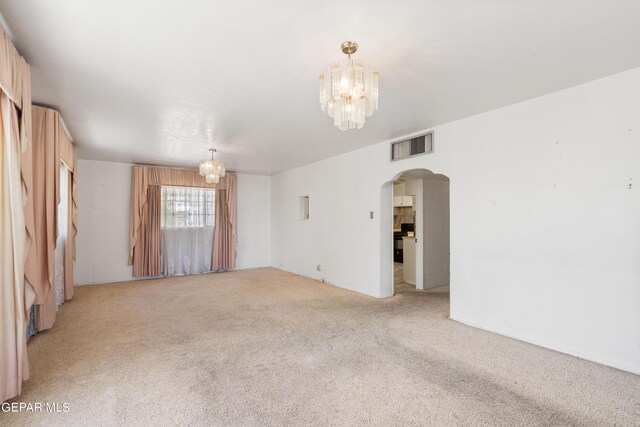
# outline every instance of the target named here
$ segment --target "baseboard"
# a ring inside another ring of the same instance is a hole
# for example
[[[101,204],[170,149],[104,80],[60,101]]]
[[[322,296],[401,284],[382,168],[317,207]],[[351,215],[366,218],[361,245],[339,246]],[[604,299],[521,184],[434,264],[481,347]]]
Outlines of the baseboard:
[[[74,287],[97,285],[119,283],[124,282],[139,281],[161,279],[171,277],[179,277],[190,276],[188,275],[175,275],[173,276],[151,276],[129,277],[119,280],[103,281],[84,283],[75,283]],[[235,269],[222,271],[225,272],[229,272],[246,270],[264,268],[271,268],[270,266],[266,265],[264,266],[235,268]],[[211,271],[213,272],[199,273],[200,274],[216,274],[222,272],[215,272]]]
[[[524,337],[507,334],[499,331],[484,327],[475,323],[450,316],[448,318],[459,323],[485,331],[503,336],[523,342],[541,347],[561,353],[606,366],[627,372],[637,375],[640,375],[640,370],[631,367],[595,357],[590,356],[571,350],[547,344],[537,340]]]
[[[343,290],[359,294],[359,295],[378,299],[387,298],[379,296],[361,292],[341,285],[336,284],[327,280],[323,278],[319,278],[300,273],[293,272],[285,269],[282,267],[278,267],[272,266],[269,268],[273,268],[287,273],[292,274],[312,280]]]

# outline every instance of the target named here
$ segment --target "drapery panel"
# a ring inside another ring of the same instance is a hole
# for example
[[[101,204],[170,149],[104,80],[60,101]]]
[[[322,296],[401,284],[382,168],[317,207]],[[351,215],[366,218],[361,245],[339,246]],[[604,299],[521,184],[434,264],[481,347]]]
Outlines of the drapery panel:
[[[33,172],[35,223],[35,239],[37,247],[37,262],[39,269],[39,277],[33,284],[36,295],[36,305],[44,304],[53,282],[53,260],[56,236],[53,231],[57,225],[56,188],[59,183],[59,168],[54,167],[57,156],[57,144],[55,144],[55,137],[57,122],[52,111],[47,109],[39,110],[34,106],[33,123]]]
[[[236,233],[235,229],[236,207],[236,201],[235,180],[229,182],[229,187],[216,192],[216,223],[214,231],[212,257],[212,271],[225,271],[235,268],[236,256]]]
[[[33,178],[33,142],[32,135],[33,131],[32,122],[31,88],[30,77],[30,67],[23,59],[22,63],[23,89],[22,94],[23,98],[21,114],[21,124],[20,128],[22,151],[21,167],[23,184],[24,187],[23,202],[25,217],[25,224],[27,235],[27,253],[25,261],[25,276],[30,288],[33,288],[33,281],[37,280],[38,275],[37,254],[37,243],[35,240],[35,216]]]
[[[29,376],[25,329],[28,322],[29,309],[35,297],[31,282],[37,278],[36,249],[33,239],[34,227],[34,209],[32,195],[32,182],[31,157],[32,153],[31,128],[31,91],[30,68],[26,61],[21,57],[4,30],[0,27],[0,249],[1,266],[0,273],[0,402],[20,394],[22,384]]]
[[[65,291],[65,301],[69,300],[73,297],[74,287],[73,264],[76,254],[76,242],[78,227],[77,196],[77,158],[75,148],[65,128],[62,123],[62,118],[57,111],[51,109],[57,117],[56,139],[58,147],[59,163],[63,163],[68,170],[68,178],[66,182],[62,182],[58,178],[58,184],[56,188],[56,203],[61,204],[61,185],[70,188],[70,197],[68,203],[67,211],[70,216],[67,226],[68,230],[68,237],[65,242],[65,273],[64,277]],[[34,111],[39,111],[45,107],[33,106]]]
[[[54,325],[57,308],[55,294],[55,272],[54,257],[58,235],[58,208],[66,208],[70,217],[67,223],[67,237],[64,248],[64,301],[73,297],[73,261],[75,257],[75,240],[77,233],[77,188],[75,168],[77,164],[75,150],[62,124],[59,113],[52,109],[33,105],[32,113],[33,129],[32,169],[34,194],[34,239],[36,243],[36,263],[38,267],[37,280],[33,283],[36,294],[36,304],[40,305],[37,314],[37,329],[41,330],[50,329]],[[68,200],[69,206],[60,207],[61,197],[61,186],[71,194]],[[62,165],[68,169],[67,180],[63,183],[60,178],[60,169]]]
[[[216,218],[216,226],[225,232],[225,238],[219,240],[225,243],[219,246],[220,259],[224,261],[222,270],[235,268],[236,247],[236,187],[237,177],[231,173],[220,179],[219,184],[208,184],[197,170],[166,168],[136,165],[132,169],[132,190],[130,212],[130,233],[129,264],[133,264],[133,276],[143,276],[141,266],[142,260],[150,256],[156,257],[155,253],[150,255],[145,252],[149,246],[144,243],[149,226],[147,206],[150,188],[162,186],[179,186],[212,188],[218,190],[224,190],[224,202],[220,208],[225,210],[225,215]],[[219,226],[219,221],[225,222]],[[215,237],[212,243],[215,247]]]
[[[36,279],[38,273],[36,259],[36,247],[33,241],[34,225],[34,211],[32,193],[32,119],[30,66],[19,53],[2,27],[0,25],[0,89],[20,112],[20,122],[19,126],[21,175],[23,190],[23,207],[27,241],[25,265],[25,276],[29,284]]]
[[[160,239],[161,203],[161,186],[151,186],[148,188],[147,201],[142,209],[142,218],[144,219],[139,229],[139,244],[134,248],[133,267],[133,276],[139,277],[150,276],[161,276]]]
[[[0,401],[4,401],[20,393],[22,384],[29,376],[26,342],[27,313],[32,299],[25,284],[24,273],[24,264],[27,246],[27,237],[23,207],[23,187],[21,175],[21,145],[16,106],[4,92],[0,92],[0,263],[0,340]]]

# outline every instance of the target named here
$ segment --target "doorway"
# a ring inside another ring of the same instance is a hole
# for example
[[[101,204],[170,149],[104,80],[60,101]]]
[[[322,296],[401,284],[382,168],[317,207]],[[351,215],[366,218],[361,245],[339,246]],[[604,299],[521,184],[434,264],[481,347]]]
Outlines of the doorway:
[[[449,208],[450,183],[448,177],[423,169],[414,169],[402,172],[393,179],[382,186],[381,201],[381,297],[390,296],[401,293],[412,292],[448,293],[450,285],[450,212]]]
[[[418,239],[415,233],[422,228],[415,226],[422,215],[421,195],[422,191],[422,180],[405,177],[401,177],[393,182],[393,232],[394,246],[393,250],[394,272],[394,294],[419,288],[421,284],[416,262],[417,256],[416,252]]]

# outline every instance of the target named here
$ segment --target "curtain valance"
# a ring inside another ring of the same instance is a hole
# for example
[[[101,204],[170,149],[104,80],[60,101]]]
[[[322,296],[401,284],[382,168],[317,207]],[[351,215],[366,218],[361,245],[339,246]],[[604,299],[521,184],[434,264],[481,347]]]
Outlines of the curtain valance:
[[[224,189],[229,181],[231,175],[221,178],[219,184],[211,184],[207,183],[204,177],[200,175],[198,171],[186,169],[166,168],[157,167],[135,166],[136,167],[146,168],[149,174],[148,185],[166,185],[192,187],[201,187],[219,189]]]
[[[229,174],[221,178],[219,184],[210,184],[206,182],[205,178],[201,176],[197,170],[134,165],[132,169],[132,193],[130,211],[130,235],[129,264],[133,264],[134,249],[138,241],[138,234],[143,218],[143,209],[147,201],[147,190],[149,186],[160,186],[164,185],[171,186],[200,187],[219,189],[225,189],[229,187],[231,181],[236,179],[235,175]]]
[[[23,100],[27,100],[30,105],[31,97],[30,90],[25,94],[25,87],[30,87],[30,75],[26,70],[30,67],[18,52],[11,40],[2,27],[0,27],[0,59],[0,88],[17,107],[21,109],[23,105]]]

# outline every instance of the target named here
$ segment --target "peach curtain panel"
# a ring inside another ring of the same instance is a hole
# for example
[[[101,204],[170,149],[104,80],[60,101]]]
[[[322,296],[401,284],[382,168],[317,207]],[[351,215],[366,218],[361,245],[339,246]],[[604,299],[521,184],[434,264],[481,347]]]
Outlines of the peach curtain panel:
[[[223,271],[235,268],[236,262],[236,247],[237,189],[236,191],[237,180],[235,174],[229,180],[225,180],[223,184],[223,188],[219,188],[216,192],[215,221],[212,256],[212,270],[217,271]]]
[[[33,174],[35,222],[34,235],[37,253],[38,276],[33,285],[36,295],[36,303],[38,307],[37,326],[38,330],[50,329],[54,325],[57,309],[55,299],[54,272],[54,254],[58,232],[57,208],[60,201],[60,185],[71,186],[70,214],[71,220],[69,226],[71,236],[65,244],[65,301],[73,297],[73,262],[75,258],[75,237],[77,233],[77,212],[75,172],[76,159],[75,150],[62,125],[59,113],[52,109],[33,105]],[[60,167],[62,161],[70,169],[71,183],[60,183]]]
[[[20,112],[19,134],[21,151],[21,172],[24,195],[23,200],[23,208],[25,216],[25,225],[27,232],[27,254],[25,262],[25,275],[29,284],[37,275],[37,267],[35,261],[36,248],[31,242],[34,228],[33,201],[31,197],[32,187],[32,171],[31,167],[32,159],[32,117],[31,94],[30,65],[19,54],[12,42],[4,30],[0,26],[0,92],[4,93]]]
[[[25,216],[25,225],[27,233],[27,253],[25,261],[25,278],[28,282],[28,286],[32,288],[32,281],[36,280],[38,272],[37,259],[37,247],[34,241],[34,224],[33,171],[32,167],[33,161],[32,118],[30,71],[29,66],[23,58],[21,61],[22,79],[22,102],[20,132],[21,145],[22,149],[21,170],[24,191],[23,204]]]
[[[0,28],[0,299],[0,402],[20,394],[23,381],[29,379],[29,371],[26,344],[26,328],[28,321],[28,311],[35,297],[30,282],[37,276],[34,258],[35,250],[32,239],[34,229],[33,218],[31,162],[31,100],[30,67],[19,54],[2,28]]]
[[[60,185],[67,185],[69,188],[68,194],[70,194],[68,210],[69,214],[69,223],[66,229],[70,230],[70,235],[65,244],[65,276],[64,280],[65,286],[65,300],[69,300],[73,297],[74,291],[74,287],[73,264],[76,258],[76,242],[78,227],[77,186],[77,158],[75,149],[62,123],[62,119],[58,112],[59,121],[58,130],[57,128],[60,159],[69,170],[69,182],[59,184],[56,190],[57,203],[60,204]],[[35,106],[34,109],[38,110],[44,107]]]
[[[29,377],[26,341],[27,311],[30,304],[24,278],[24,264],[27,246],[27,238],[23,205],[23,188],[21,180],[21,154],[18,119],[15,105],[3,91],[0,95],[0,141],[2,148],[0,155],[0,259],[2,264],[0,268],[0,331],[1,335],[0,352],[0,400],[4,401],[20,393],[22,382]]]
[[[130,213],[130,231],[129,264],[133,264],[133,276],[160,276],[160,185],[214,188],[225,194],[223,205],[226,213],[219,218],[225,222],[220,227],[226,235],[220,235],[218,252],[221,265],[226,266],[222,270],[235,268],[236,242],[236,175],[228,174],[222,178],[218,184],[208,184],[202,176],[196,170],[169,168],[135,165],[132,169],[132,187]],[[220,220],[216,214],[216,229]],[[157,224],[155,218],[157,214]]]
[[[134,247],[133,266],[133,275],[137,277],[148,276],[161,276],[161,268],[160,237],[161,204],[160,186],[149,186],[147,192],[147,200],[142,209],[142,220],[138,231],[139,235],[139,244]]]

